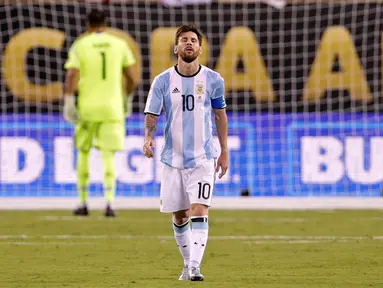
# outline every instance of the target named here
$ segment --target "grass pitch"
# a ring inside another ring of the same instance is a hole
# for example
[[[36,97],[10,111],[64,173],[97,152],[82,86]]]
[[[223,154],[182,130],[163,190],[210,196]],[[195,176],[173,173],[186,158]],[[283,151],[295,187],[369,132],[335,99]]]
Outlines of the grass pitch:
[[[19,287],[37,288],[74,287],[191,287],[231,287],[303,288],[332,287],[336,288],[363,287],[383,287],[383,211],[301,211],[297,212],[279,211],[226,211],[210,210],[210,235],[201,271],[205,276],[205,282],[181,282],[177,280],[182,268],[182,259],[174,240],[170,216],[156,211],[118,211],[117,219],[104,219],[101,211],[92,211],[88,218],[73,218],[70,211],[0,211],[0,287],[8,288]]]

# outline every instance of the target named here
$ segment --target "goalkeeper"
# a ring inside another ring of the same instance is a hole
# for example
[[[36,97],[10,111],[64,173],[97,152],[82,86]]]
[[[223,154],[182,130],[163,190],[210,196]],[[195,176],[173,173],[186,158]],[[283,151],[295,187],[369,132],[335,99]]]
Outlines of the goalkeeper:
[[[80,196],[81,205],[73,211],[74,215],[86,216],[89,214],[87,204],[89,180],[89,157],[91,148],[96,146],[101,152],[104,170],[104,181],[103,186],[106,202],[105,217],[116,217],[112,204],[115,196],[116,184],[116,173],[114,161],[114,153],[124,149],[125,131],[125,118],[131,110],[129,97],[138,84],[133,72],[133,66],[136,62],[132,52],[125,41],[117,37],[104,32],[106,28],[106,21],[102,11],[92,10],[88,17],[87,33],[78,38],[70,48],[67,62],[65,64],[66,73],[64,97],[64,120],[75,124],[75,144],[78,151],[77,162],[78,188]],[[126,78],[127,91],[123,91],[122,77]],[[78,95],[77,100],[74,95],[78,86]]]

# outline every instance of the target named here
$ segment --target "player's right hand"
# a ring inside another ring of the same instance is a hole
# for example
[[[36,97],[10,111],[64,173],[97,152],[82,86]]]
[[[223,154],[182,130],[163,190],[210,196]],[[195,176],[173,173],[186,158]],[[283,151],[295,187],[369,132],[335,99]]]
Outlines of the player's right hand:
[[[78,114],[75,102],[75,97],[73,96],[65,96],[64,101],[63,115],[65,120],[71,123],[76,123],[78,120]]]
[[[145,139],[145,143],[143,147],[143,152],[147,158],[152,158],[154,157],[154,153],[153,150],[155,147],[155,143],[153,139],[149,137]]]

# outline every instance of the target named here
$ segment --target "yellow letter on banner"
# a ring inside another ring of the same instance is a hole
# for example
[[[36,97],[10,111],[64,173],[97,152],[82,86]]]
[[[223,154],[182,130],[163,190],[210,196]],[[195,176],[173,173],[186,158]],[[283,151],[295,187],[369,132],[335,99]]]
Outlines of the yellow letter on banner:
[[[175,35],[178,28],[157,28],[152,32],[151,39],[151,79],[153,80],[156,76],[177,63],[177,59],[173,52],[173,48],[175,43]],[[200,57],[200,64],[207,65],[209,57],[209,45],[205,37],[203,37],[202,44],[202,54]]]
[[[328,28],[325,32],[322,39],[305,88],[303,94],[303,99],[309,101],[314,101],[320,99],[327,90],[348,90],[352,99],[362,101],[368,101],[372,99],[369,87],[358,57],[352,38],[348,30],[343,27],[338,26]],[[332,69],[336,57],[338,56],[341,72],[333,72]]]
[[[275,99],[273,87],[256,41],[253,31],[247,27],[236,27],[231,29],[227,34],[223,45],[221,49],[221,54],[218,60],[216,71],[219,72],[225,81],[226,91],[237,90],[252,90],[253,96],[255,100],[269,102]],[[244,73],[236,71],[238,62],[242,58],[245,72]]]
[[[23,30],[10,39],[6,47],[4,55],[3,73],[7,86],[13,95],[24,100],[34,102],[46,102],[59,99],[62,95],[62,85],[58,82],[42,85],[34,84],[28,80],[27,73],[26,58],[29,51],[36,47],[46,47],[52,49],[59,49],[62,47],[65,37],[64,32],[52,29],[44,28],[32,28]]]

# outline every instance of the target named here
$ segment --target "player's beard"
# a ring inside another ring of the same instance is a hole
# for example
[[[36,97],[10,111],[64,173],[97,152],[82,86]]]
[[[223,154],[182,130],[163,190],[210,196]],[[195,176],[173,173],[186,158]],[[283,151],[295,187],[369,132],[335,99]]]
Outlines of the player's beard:
[[[196,60],[199,55],[199,51],[197,51],[193,53],[189,54],[183,51],[181,52],[179,52],[178,55],[184,62],[189,63],[190,63]]]

